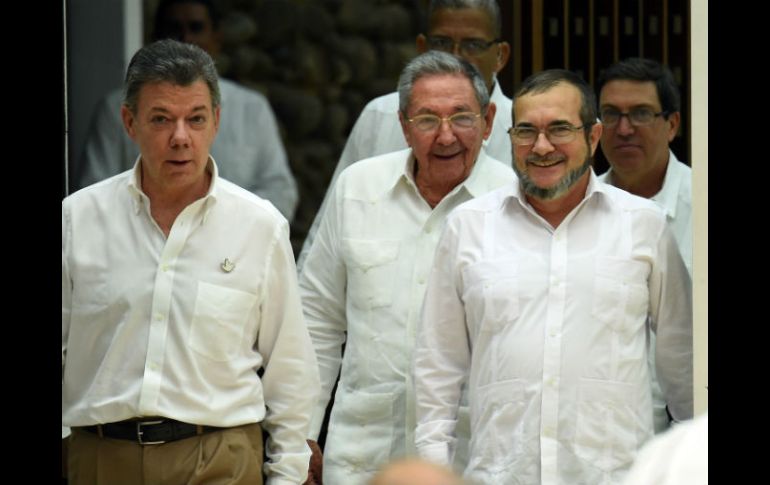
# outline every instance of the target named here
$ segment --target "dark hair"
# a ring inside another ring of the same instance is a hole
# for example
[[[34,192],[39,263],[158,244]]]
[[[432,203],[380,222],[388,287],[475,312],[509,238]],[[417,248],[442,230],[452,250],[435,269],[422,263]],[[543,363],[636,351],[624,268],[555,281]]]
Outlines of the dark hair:
[[[476,9],[484,11],[488,16],[491,22],[494,37],[497,38],[501,37],[502,27],[500,9],[497,0],[432,0],[428,7],[426,22],[426,33],[430,30],[432,18],[436,11],[446,9]]]
[[[526,79],[514,96],[514,103],[517,98],[530,93],[542,93],[549,90],[559,84],[564,83],[569,84],[577,88],[581,95],[582,101],[579,116],[586,132],[596,123],[597,117],[596,98],[590,86],[578,75],[574,72],[562,69],[550,69],[533,74]],[[514,125],[515,123],[515,110],[514,112]]]
[[[655,84],[659,100],[663,111],[668,113],[679,112],[681,108],[681,101],[680,94],[672,73],[669,68],[651,59],[635,58],[628,58],[612,65],[601,72],[597,84],[597,94],[600,94],[604,84],[614,80],[649,81]]]
[[[440,51],[428,51],[411,60],[402,71],[398,81],[399,109],[405,116],[411,99],[414,83],[422,77],[430,75],[445,74],[459,74],[464,76],[471,82],[482,113],[486,113],[489,102],[489,93],[485,83],[480,73],[476,67],[467,61],[452,54]]]
[[[152,41],[168,38],[171,34],[168,23],[168,11],[172,5],[189,3],[192,4],[198,4],[202,5],[206,8],[214,30],[218,30],[220,15],[219,11],[211,0],[161,0],[155,12],[152,36],[151,37]]]
[[[220,103],[220,95],[217,73],[213,59],[201,48],[191,44],[184,43],[171,39],[164,39],[149,44],[143,47],[132,57],[126,73],[124,91],[124,103],[135,115],[137,106],[139,93],[143,85],[149,83],[166,82],[180,86],[188,86],[199,80],[203,80],[209,87],[212,103],[212,108],[217,108]]]

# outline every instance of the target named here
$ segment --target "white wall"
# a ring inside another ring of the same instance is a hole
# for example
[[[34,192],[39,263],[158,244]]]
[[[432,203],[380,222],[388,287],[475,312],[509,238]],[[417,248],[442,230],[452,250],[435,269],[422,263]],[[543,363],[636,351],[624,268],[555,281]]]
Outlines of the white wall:
[[[693,176],[693,254],[694,261],[693,278],[694,318],[694,363],[695,415],[700,414],[708,409],[708,295],[708,57],[708,0],[692,0],[691,5],[691,109],[690,118],[692,134],[692,145],[691,149]]]

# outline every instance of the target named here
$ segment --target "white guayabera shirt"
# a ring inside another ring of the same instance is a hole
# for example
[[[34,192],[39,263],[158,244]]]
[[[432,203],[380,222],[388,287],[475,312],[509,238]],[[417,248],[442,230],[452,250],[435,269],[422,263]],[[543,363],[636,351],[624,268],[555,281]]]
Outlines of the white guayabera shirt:
[[[469,177],[449,192],[433,210],[419,193],[413,178],[414,159],[411,150],[407,149],[358,162],[344,171],[331,193],[329,206],[299,279],[305,318],[319,361],[322,390],[312,423],[310,438],[317,439],[331,393],[341,367],[341,372],[324,451],[324,482],[332,484],[364,484],[383,465],[397,457],[414,453],[414,401],[410,365],[419,315],[431,263],[441,230],[449,212],[461,203],[516,180],[512,169],[480,152]],[[348,333],[343,361],[340,353]]]
[[[399,105],[399,94],[395,92],[374,99],[367,104],[354,125],[346,143],[324,199],[304,242],[297,265],[301,271],[328,203],[331,190],[342,171],[354,163],[364,159],[408,148],[398,117]],[[512,126],[512,100],[506,97],[500,88],[496,81],[489,100],[497,106],[491,133],[483,143],[483,149],[489,157],[502,162],[510,167],[512,163],[512,148],[507,130]]]
[[[652,202],[598,182],[592,171],[586,196],[555,230],[530,207],[517,184],[508,186],[459,206],[450,216],[438,246],[425,299],[422,324],[414,354],[417,412],[416,448],[423,457],[446,464],[450,458],[455,437],[454,429],[461,385],[467,380],[471,419],[470,459],[464,474],[482,484],[619,484],[638,450],[654,431],[647,352],[655,352],[659,379],[671,412],[677,420],[692,417],[692,314],[689,277],[660,209]],[[648,348],[650,331],[658,334],[655,348]]]

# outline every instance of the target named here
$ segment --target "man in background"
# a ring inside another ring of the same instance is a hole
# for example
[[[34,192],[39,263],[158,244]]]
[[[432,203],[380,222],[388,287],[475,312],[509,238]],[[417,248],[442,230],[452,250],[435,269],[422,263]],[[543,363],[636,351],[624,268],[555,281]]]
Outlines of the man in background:
[[[492,101],[497,107],[493,128],[489,136],[483,143],[483,150],[491,157],[510,166],[511,160],[510,144],[506,131],[511,125],[511,100],[503,94],[495,76],[507,64],[510,53],[510,45],[501,38],[501,19],[499,6],[496,0],[432,0],[428,6],[426,31],[416,37],[416,47],[419,54],[431,50],[437,50],[455,54],[477,67],[483,78]],[[363,159],[403,149],[408,147],[399,122],[399,96],[397,91],[370,101],[359,116],[348,138],[324,198],[303,245],[298,261],[300,271],[316,233],[327,204],[331,190],[341,172],[353,163]]]
[[[433,50],[414,58],[403,70],[398,83],[400,125],[409,148],[359,161],[343,171],[331,192],[328,211],[323,215],[317,237],[299,277],[305,319],[316,351],[323,387],[312,421],[310,439],[317,440],[335,381],[339,378],[324,449],[323,482],[329,484],[364,485],[386,462],[414,454],[414,399],[410,363],[419,314],[429,270],[438,237],[447,215],[457,205],[514,180],[511,168],[487,155],[482,149],[483,140],[491,135],[496,108],[476,67],[451,54]],[[467,433],[460,438],[467,445]],[[462,469],[464,455],[458,457]]]
[[[271,202],[291,223],[298,203],[298,192],[279,133],[275,116],[266,98],[258,92],[245,88],[225,79],[220,79],[222,104],[221,132],[212,148],[212,154],[219,165],[222,177]],[[122,91],[118,89],[111,92],[97,104],[79,164],[75,171],[76,188],[81,188],[128,169],[135,163],[138,151],[124,131],[120,117]],[[162,0],[156,11],[152,40],[170,38],[197,45],[216,58],[220,48],[219,15],[211,0]]]

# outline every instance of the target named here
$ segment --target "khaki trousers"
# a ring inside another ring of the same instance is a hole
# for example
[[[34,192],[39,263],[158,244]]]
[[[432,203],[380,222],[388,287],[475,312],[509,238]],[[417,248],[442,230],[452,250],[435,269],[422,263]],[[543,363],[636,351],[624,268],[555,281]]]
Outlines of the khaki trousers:
[[[68,474],[68,485],[246,485],[263,485],[262,472],[263,451],[262,434],[260,424],[256,423],[204,434],[158,445],[141,445],[133,441],[105,438],[81,429],[73,428],[69,443]]]

